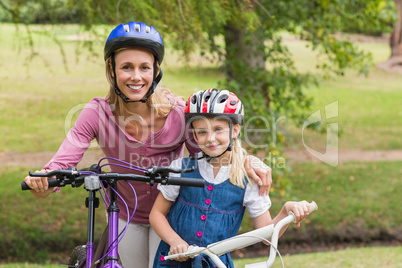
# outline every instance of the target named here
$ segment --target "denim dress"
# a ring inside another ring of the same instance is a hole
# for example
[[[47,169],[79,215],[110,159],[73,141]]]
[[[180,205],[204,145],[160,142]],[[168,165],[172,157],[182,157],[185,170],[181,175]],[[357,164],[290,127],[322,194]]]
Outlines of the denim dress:
[[[179,195],[169,211],[168,222],[178,235],[190,245],[206,247],[208,245],[237,235],[245,210],[243,202],[245,190],[230,183],[228,179],[219,184],[212,184],[205,181],[204,188],[181,186]],[[192,259],[182,262],[171,260],[162,261],[162,256],[168,255],[170,246],[162,240],[157,251],[153,267],[190,267],[194,268],[209,267],[216,267],[213,262],[208,256],[202,254]],[[196,178],[203,179],[198,171],[197,162],[192,159],[184,158],[182,164],[183,167],[196,166],[194,173],[185,173],[182,177]],[[220,258],[227,267],[234,267],[229,253],[220,256]]]

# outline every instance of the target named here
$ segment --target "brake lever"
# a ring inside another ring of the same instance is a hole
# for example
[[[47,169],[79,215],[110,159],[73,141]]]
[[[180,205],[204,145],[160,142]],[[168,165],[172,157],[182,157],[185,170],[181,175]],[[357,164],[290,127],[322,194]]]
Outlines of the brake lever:
[[[151,166],[147,171],[145,174],[147,175],[152,174],[157,174],[164,175],[170,173],[189,173],[195,171],[195,167],[194,166],[190,168],[184,169],[179,169],[167,167],[163,167]]]
[[[78,172],[76,168],[72,167],[65,170],[54,170],[47,173],[38,173],[29,171],[29,176],[34,177],[51,177],[55,176],[57,180],[59,183],[60,187],[62,187],[68,184],[72,184],[72,187],[80,187],[83,183],[83,179],[79,179],[79,177],[80,173]]]
[[[195,171],[195,167],[190,168],[186,169],[178,169],[167,167],[150,166],[146,172],[145,171],[145,175],[150,177],[150,184],[151,186],[154,185],[156,176],[157,177],[160,177],[161,179],[165,179],[169,178],[169,173],[187,173]]]

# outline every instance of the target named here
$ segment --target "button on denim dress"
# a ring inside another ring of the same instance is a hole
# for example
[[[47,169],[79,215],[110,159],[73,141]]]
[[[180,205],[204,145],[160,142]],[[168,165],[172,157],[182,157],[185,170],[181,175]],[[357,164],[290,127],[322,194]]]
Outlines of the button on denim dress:
[[[205,186],[202,188],[181,186],[179,195],[169,212],[168,221],[173,229],[190,245],[200,246],[204,247],[208,245],[237,235],[245,210],[243,202],[245,190],[230,183],[228,179],[219,184],[212,184],[205,181]],[[185,262],[179,262],[172,260],[168,260],[162,261],[160,257],[168,254],[170,246],[162,240],[157,251],[154,263],[154,267],[215,267],[213,262],[206,255],[202,254]],[[182,164],[182,168],[187,167],[196,166],[195,172],[183,174],[182,177],[196,178],[203,179],[198,171],[197,162],[192,159],[184,158]],[[229,253],[219,257],[227,267],[234,267]]]

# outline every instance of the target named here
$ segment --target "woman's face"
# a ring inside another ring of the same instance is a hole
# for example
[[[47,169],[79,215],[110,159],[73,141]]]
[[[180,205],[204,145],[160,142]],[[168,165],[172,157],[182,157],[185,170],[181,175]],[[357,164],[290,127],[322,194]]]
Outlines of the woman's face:
[[[193,121],[193,133],[194,137],[198,144],[201,150],[206,154],[212,157],[217,156],[221,154],[228,148],[230,141],[230,137],[229,133],[230,129],[228,121],[224,120],[208,118],[201,118]],[[232,130],[232,138],[236,137],[239,133],[240,129],[239,125],[235,124]]]
[[[131,100],[140,100],[145,97],[153,81],[154,65],[154,57],[149,51],[136,48],[127,48],[116,53],[115,58],[117,86],[125,96]]]

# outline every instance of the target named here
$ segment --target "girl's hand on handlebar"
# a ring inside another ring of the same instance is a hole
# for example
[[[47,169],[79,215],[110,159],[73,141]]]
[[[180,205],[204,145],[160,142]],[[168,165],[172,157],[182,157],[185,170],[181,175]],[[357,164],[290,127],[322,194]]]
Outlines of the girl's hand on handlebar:
[[[46,197],[53,192],[54,188],[48,188],[48,179],[50,178],[44,177],[34,177],[28,176],[24,178],[25,182],[32,190],[31,192],[35,197],[44,198]],[[43,169],[41,171],[37,171],[35,172],[44,173],[48,173],[53,170]]]
[[[176,243],[171,245],[169,254],[174,255],[172,254],[186,253],[189,247],[188,243],[187,243],[183,240],[181,240]],[[175,258],[176,262],[177,261],[183,262],[185,261],[190,257],[181,257],[179,258]]]
[[[295,221],[297,226],[300,227],[300,223],[309,215],[310,208],[310,204],[306,201],[295,202],[289,201],[290,202],[286,202],[284,206],[285,210],[288,215],[291,211],[293,213],[295,217]]]

